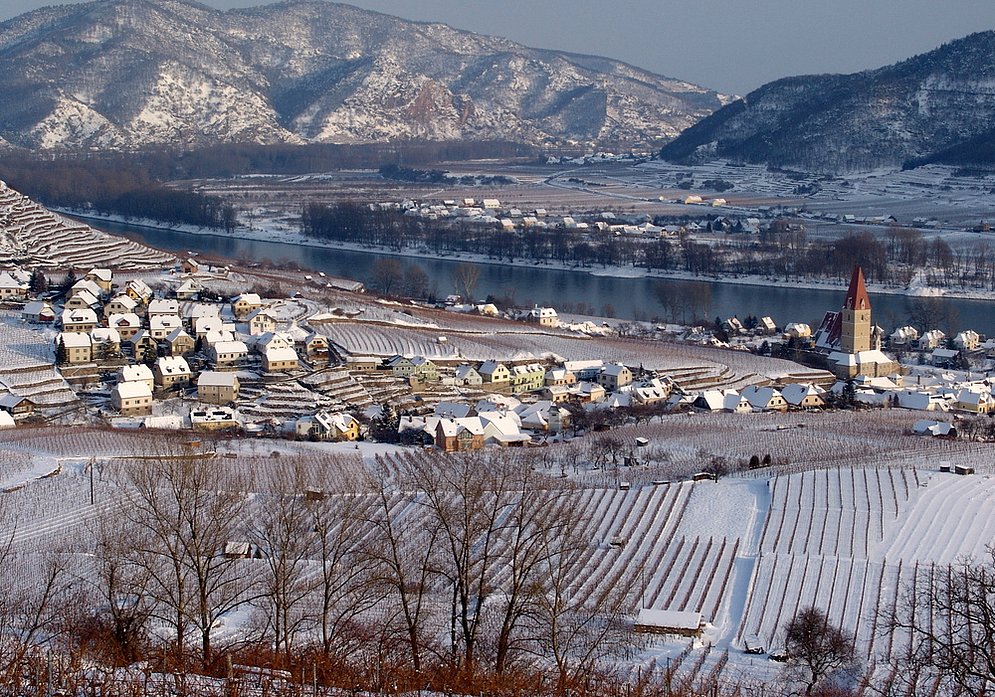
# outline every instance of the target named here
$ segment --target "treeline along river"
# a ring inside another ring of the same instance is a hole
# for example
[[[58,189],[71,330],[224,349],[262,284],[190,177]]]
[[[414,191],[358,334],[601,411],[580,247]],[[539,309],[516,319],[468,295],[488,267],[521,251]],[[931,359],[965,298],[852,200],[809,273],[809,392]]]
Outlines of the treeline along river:
[[[840,308],[846,290],[842,285],[838,290],[810,289],[789,286],[740,284],[733,282],[693,281],[639,277],[634,278],[594,275],[585,270],[565,270],[539,266],[478,264],[477,297],[511,296],[518,305],[549,304],[563,311],[606,313],[620,318],[689,321],[689,311],[708,318],[769,314],[780,327],[789,322],[805,322],[817,326],[826,310]],[[203,235],[104,222],[96,226],[178,254],[193,252],[232,259],[281,264],[286,263],[372,284],[375,262],[386,255],[378,251],[356,251],[247,239],[235,236]],[[931,323],[945,330],[971,329],[995,337],[995,301],[941,298],[924,301],[909,296],[872,293],[873,319],[888,332],[901,325]],[[456,268],[466,262],[458,259],[403,257],[395,257],[403,269],[416,264],[426,272],[440,296],[455,292],[453,279]]]

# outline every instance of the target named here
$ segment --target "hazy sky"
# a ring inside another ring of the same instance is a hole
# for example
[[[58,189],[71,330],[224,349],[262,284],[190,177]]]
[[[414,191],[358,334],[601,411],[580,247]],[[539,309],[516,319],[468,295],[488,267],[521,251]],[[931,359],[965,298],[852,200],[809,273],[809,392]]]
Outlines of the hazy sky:
[[[804,73],[849,72],[885,65],[931,49],[945,42],[974,32],[995,29],[995,2],[988,0],[718,0],[356,0],[351,4],[411,19],[444,22],[458,28],[507,37],[526,45],[602,55],[622,60],[664,75],[687,80],[728,93],[743,94],[772,79]],[[51,3],[44,0],[0,0],[0,21]],[[207,4],[221,8],[266,4],[257,0],[210,0]]]

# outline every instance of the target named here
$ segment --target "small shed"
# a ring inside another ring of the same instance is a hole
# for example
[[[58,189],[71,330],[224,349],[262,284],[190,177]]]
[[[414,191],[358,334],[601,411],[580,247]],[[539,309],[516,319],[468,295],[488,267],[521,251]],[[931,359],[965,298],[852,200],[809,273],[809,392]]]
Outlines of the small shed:
[[[661,634],[674,634],[682,636],[693,637],[699,636],[704,628],[704,622],[700,612],[657,610],[644,608],[639,611],[635,624],[635,631],[642,633]]]

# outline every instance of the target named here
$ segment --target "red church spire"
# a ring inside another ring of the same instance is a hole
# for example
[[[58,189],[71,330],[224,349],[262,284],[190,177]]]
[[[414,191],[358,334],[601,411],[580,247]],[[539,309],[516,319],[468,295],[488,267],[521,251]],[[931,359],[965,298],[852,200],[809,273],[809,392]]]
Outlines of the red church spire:
[[[865,286],[864,277],[860,265],[854,267],[849,287],[844,304],[843,309],[848,310],[869,310],[871,306],[870,301]]]

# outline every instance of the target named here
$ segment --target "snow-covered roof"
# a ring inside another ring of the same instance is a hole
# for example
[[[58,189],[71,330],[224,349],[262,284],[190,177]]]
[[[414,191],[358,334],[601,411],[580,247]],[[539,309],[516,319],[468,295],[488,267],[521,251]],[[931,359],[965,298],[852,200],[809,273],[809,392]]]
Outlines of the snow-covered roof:
[[[151,389],[147,383],[140,381],[119,382],[113,389],[121,399],[127,399],[147,397],[151,397],[152,393]]]
[[[149,381],[153,380],[153,374],[150,368],[143,363],[122,366],[118,373],[120,380],[125,382],[132,381]]]
[[[183,356],[169,356],[167,357],[161,357],[157,359],[157,366],[161,374],[166,375],[189,375],[191,371],[187,362]]]
[[[206,371],[200,374],[197,383],[198,386],[209,386],[234,387],[238,382],[236,373],[232,372]]]

